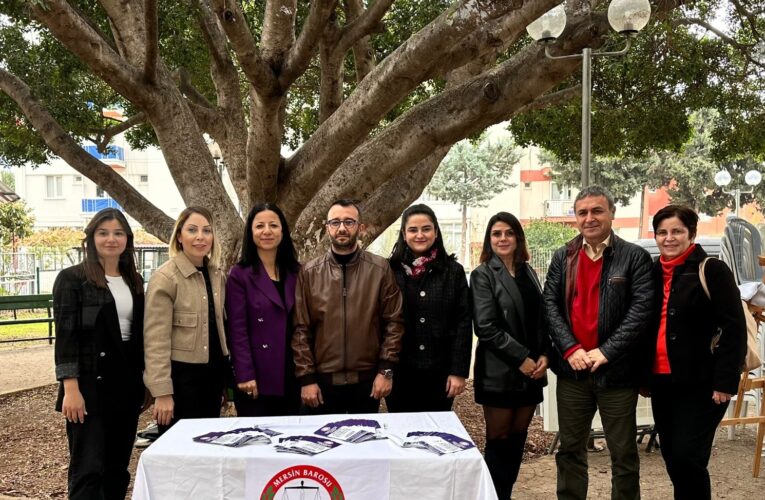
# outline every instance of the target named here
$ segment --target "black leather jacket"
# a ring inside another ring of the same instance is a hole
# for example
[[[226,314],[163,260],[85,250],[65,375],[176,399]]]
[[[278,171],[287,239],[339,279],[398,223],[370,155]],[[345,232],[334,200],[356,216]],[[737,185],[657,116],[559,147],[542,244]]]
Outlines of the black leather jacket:
[[[549,341],[540,317],[536,323],[539,327],[530,332],[525,317],[523,300],[532,299],[523,297],[514,279],[497,256],[493,256],[490,260],[482,264],[471,272],[471,291],[475,332],[479,340],[476,351],[474,373],[474,381],[476,389],[493,392],[518,391],[528,389],[530,385],[546,385],[546,378],[534,381],[522,375],[518,368],[527,357],[536,361],[540,355],[549,353]],[[526,270],[538,289],[538,296],[533,298],[538,300],[541,290],[536,274],[528,264],[524,264]]]
[[[623,240],[612,233],[610,244],[604,251],[600,286],[598,329],[599,348],[608,361],[593,374],[593,381],[597,387],[638,387],[642,380],[641,370],[644,365],[648,330],[652,324],[654,288],[652,281],[652,262],[648,253],[645,249]],[[554,253],[546,278],[543,297],[545,312],[551,339],[554,348],[550,360],[552,370],[559,376],[576,379],[583,379],[589,376],[589,371],[576,373],[562,355],[578,343],[572,331],[570,319],[570,309],[576,284],[579,253],[583,244],[583,237],[579,235]]]

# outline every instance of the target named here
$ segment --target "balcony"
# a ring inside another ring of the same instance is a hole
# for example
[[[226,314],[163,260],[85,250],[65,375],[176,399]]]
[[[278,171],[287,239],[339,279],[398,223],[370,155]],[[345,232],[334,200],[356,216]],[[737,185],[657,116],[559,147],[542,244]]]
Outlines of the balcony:
[[[95,145],[85,145],[83,147],[91,156],[113,167],[120,168],[125,168],[124,150],[122,147],[109,145],[106,153],[100,153]]]
[[[82,213],[94,213],[106,208],[114,208],[123,211],[122,207],[114,200],[110,198],[91,198],[89,199],[81,199],[81,205]]]
[[[544,211],[546,217],[574,217],[574,200],[546,200],[544,203]]]

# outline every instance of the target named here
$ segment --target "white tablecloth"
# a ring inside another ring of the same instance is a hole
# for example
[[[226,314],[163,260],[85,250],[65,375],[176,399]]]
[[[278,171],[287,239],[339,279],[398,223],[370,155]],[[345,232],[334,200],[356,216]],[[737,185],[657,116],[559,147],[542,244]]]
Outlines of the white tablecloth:
[[[193,442],[193,437],[213,431],[225,431],[246,426],[261,425],[288,435],[309,435],[326,423],[351,418],[372,418],[386,426],[389,431],[404,437],[410,431],[440,431],[471,439],[453,412],[432,413],[303,416],[270,418],[234,418],[182,420],[142,453],[138,466],[133,494],[133,500],[210,499],[282,499],[297,498],[330,500],[330,491],[342,490],[343,498],[350,500],[404,499],[427,500],[468,499],[497,500],[488,470],[477,448],[441,456],[419,449],[398,447],[386,439],[357,444],[345,443],[338,447],[312,457],[289,453],[279,453],[271,446],[250,445],[239,448]]]

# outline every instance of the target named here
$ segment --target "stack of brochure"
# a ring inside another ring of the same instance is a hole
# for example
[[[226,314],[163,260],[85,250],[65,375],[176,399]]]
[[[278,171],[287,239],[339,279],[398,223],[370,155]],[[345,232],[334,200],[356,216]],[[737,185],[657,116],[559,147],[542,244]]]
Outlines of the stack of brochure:
[[[212,432],[192,438],[196,442],[214,444],[232,447],[239,447],[251,444],[266,445],[270,445],[272,436],[280,435],[281,433],[262,427],[254,426],[234,429],[229,431],[219,432]]]
[[[425,450],[438,455],[442,455],[462,451],[476,446],[470,441],[448,433],[440,432],[432,432],[416,431],[414,432],[409,432],[404,439],[388,433],[387,437],[396,444],[405,448],[417,448]]]
[[[279,439],[279,443],[275,445],[275,449],[280,452],[296,453],[311,456],[327,451],[341,445],[341,444],[331,440],[314,436],[299,435],[289,436]]]
[[[330,423],[323,426],[314,432],[317,435],[332,438],[351,443],[359,443],[377,439],[385,439],[380,434],[380,425],[376,420],[366,419],[347,419]]]

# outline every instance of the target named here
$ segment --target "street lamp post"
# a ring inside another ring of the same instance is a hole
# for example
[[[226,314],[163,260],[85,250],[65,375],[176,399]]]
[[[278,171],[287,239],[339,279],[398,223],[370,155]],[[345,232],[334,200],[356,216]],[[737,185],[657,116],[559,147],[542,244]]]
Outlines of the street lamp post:
[[[627,37],[624,50],[609,52],[594,52],[588,47],[583,49],[581,54],[576,54],[561,56],[554,56],[550,53],[549,46],[561,35],[565,28],[566,22],[565,4],[558,5],[527,26],[527,32],[535,41],[545,44],[545,54],[547,58],[556,60],[582,58],[582,127],[581,150],[581,185],[583,189],[590,184],[591,126],[591,101],[592,87],[591,76],[592,58],[596,56],[619,56],[627,53],[631,45],[631,38],[644,28],[650,17],[651,9],[649,0],[614,0],[609,4],[608,15],[609,23],[614,30]]]
[[[761,182],[762,176],[760,172],[756,170],[751,170],[746,173],[744,177],[745,183],[750,187],[744,190],[737,187],[731,190],[727,190],[724,188],[731,183],[732,179],[731,175],[727,170],[723,169],[714,176],[714,181],[716,185],[722,188],[723,193],[733,195],[735,202],[735,217],[739,216],[741,194],[748,194],[753,192],[755,187]]]

